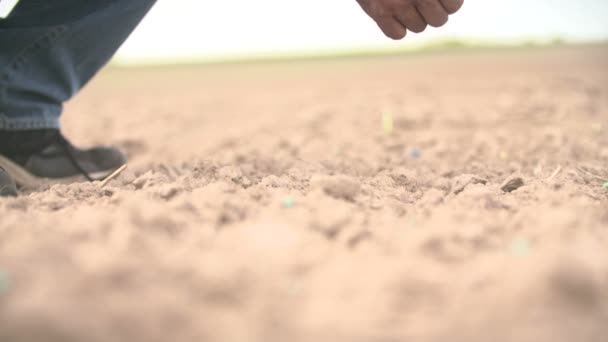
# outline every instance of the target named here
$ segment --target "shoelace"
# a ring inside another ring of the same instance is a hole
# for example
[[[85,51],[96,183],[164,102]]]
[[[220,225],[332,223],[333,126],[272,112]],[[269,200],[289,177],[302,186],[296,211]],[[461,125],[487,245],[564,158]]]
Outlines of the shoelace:
[[[56,137],[58,143],[63,148],[72,164],[87,180],[91,182],[95,181],[84,169],[78,162],[75,157],[73,153],[74,148],[72,144],[60,133]]]

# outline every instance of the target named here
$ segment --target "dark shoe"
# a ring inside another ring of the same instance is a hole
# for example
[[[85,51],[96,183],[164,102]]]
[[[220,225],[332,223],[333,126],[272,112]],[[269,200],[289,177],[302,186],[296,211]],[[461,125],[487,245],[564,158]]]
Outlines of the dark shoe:
[[[50,183],[67,181],[71,182],[84,180],[95,181],[104,179],[126,163],[126,158],[119,150],[108,147],[96,147],[84,150],[75,147],[57,130],[46,130],[15,132],[0,131],[0,167],[4,168],[13,178],[19,186],[27,188],[34,188]]]
[[[18,196],[17,195],[17,190],[15,182],[13,180],[8,174],[5,170],[0,167],[0,197]]]

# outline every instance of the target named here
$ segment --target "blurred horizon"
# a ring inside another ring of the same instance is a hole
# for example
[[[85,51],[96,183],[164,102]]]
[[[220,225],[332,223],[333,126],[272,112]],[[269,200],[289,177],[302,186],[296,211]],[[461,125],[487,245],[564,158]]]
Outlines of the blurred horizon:
[[[365,15],[354,0],[327,1],[323,0],[311,0],[304,2],[269,0],[254,3],[247,0],[229,0],[222,2],[183,0],[178,2],[160,1],[120,50],[112,63],[120,65],[158,64],[175,64],[199,61],[215,61],[250,58],[311,56],[381,51],[403,51],[420,49],[430,45],[440,45],[446,42],[458,45],[512,45],[536,43],[548,43],[556,41],[572,43],[608,41],[608,21],[604,20],[608,12],[608,1],[602,0],[539,0],[532,2],[524,0],[466,0],[463,9],[451,18],[447,25],[439,29],[431,28],[419,35],[410,34],[402,41],[396,42],[384,37],[373,21]]]

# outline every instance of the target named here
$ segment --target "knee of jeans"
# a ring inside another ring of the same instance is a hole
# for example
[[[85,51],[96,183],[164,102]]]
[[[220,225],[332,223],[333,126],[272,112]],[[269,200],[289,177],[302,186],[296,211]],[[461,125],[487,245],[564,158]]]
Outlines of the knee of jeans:
[[[158,1],[156,0],[128,0],[131,2],[135,3],[139,3],[149,5],[153,5]],[[117,2],[124,2],[124,0],[117,0]]]
[[[0,21],[0,29],[13,29],[51,26],[68,24],[86,17],[92,13],[103,10],[115,4],[117,8],[127,8],[130,6],[137,8],[150,8],[157,0],[89,0],[85,1],[79,0],[56,0],[51,2],[35,1],[24,1],[18,5],[8,18]]]
[[[158,0],[113,0],[117,3],[120,3],[124,5],[127,3],[129,4],[125,6],[133,6],[137,8],[144,8],[148,9],[152,7],[157,1]]]

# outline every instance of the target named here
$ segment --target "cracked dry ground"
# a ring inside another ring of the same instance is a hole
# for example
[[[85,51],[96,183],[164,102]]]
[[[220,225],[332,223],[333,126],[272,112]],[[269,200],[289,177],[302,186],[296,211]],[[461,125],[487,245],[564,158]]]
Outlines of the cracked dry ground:
[[[94,184],[59,185],[0,201],[0,341],[71,341],[162,341],[602,341],[608,330],[608,190],[601,188],[608,176],[608,47],[599,46],[384,57],[319,61],[107,70],[68,106],[63,122],[66,134],[80,145],[113,142],[123,147],[132,159],[128,170],[102,190]]]

